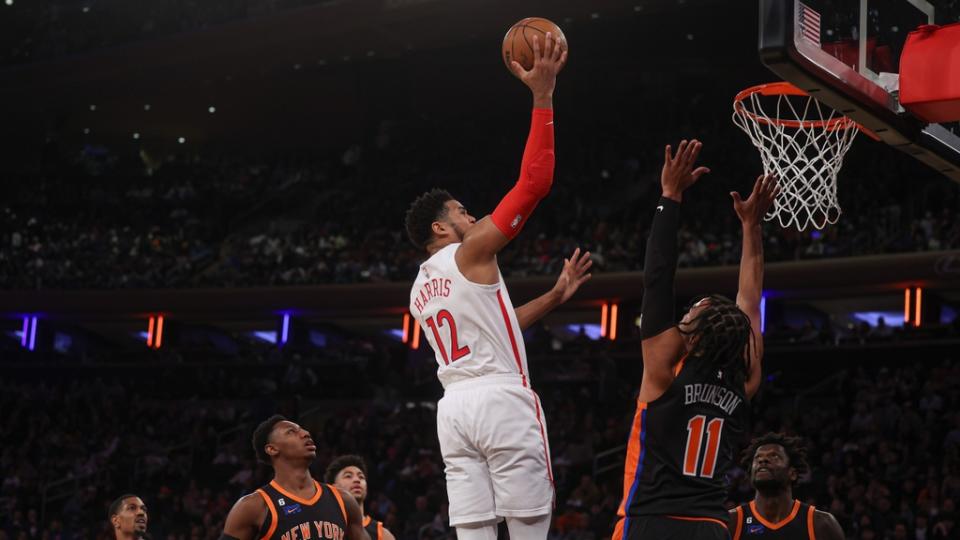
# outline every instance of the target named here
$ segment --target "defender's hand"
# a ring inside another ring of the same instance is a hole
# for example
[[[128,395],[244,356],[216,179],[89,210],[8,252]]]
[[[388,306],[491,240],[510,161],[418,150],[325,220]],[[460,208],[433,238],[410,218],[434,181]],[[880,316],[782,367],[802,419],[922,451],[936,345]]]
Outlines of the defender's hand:
[[[746,201],[742,200],[738,192],[729,193],[733,199],[734,209],[743,225],[744,226],[757,226],[768,212],[779,194],[781,189],[775,176],[771,175],[760,175],[755,182],[752,192]]]
[[[670,145],[665,146],[665,155],[661,178],[661,184],[663,196],[681,203],[683,192],[697,181],[702,175],[710,172],[710,168],[704,167],[693,168],[703,144],[695,139],[691,141],[683,140],[678,147],[676,154],[672,154],[672,149]]]
[[[569,259],[564,259],[564,265],[560,275],[552,291],[559,297],[561,303],[566,302],[578,290],[579,286],[591,278],[593,275],[587,272],[592,265],[589,252],[585,252],[581,255],[578,247]]]

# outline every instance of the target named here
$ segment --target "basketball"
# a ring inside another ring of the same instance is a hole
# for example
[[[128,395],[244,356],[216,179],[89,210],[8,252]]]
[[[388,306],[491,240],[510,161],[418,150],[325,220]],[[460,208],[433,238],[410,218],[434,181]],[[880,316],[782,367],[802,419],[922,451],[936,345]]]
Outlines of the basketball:
[[[502,57],[509,71],[511,61],[515,60],[526,70],[532,69],[534,61],[533,48],[533,35],[538,37],[541,48],[545,46],[546,33],[550,32],[559,43],[562,49],[566,51],[569,47],[562,30],[554,23],[548,19],[536,17],[530,17],[521,20],[512,26],[507,32],[504,38],[502,48]]]

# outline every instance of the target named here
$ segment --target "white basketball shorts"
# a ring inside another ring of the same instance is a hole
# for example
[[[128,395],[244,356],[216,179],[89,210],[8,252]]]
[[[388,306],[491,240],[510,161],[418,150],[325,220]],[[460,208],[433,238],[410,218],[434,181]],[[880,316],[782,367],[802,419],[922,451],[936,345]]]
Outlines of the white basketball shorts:
[[[554,502],[554,488],[545,420],[539,398],[531,388],[525,386],[519,375],[491,375],[456,382],[447,386],[444,397],[438,403],[437,423],[439,442],[445,465],[451,527],[495,520],[502,517],[533,517],[551,514]]]

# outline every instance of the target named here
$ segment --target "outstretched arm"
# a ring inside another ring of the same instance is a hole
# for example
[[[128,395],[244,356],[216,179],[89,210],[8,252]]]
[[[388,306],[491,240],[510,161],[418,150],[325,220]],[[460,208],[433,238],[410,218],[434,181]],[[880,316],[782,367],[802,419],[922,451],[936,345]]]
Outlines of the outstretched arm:
[[[470,280],[480,283],[495,283],[498,278],[495,256],[511,240],[518,234],[537,205],[549,192],[552,184],[555,164],[552,96],[555,86],[557,73],[561,70],[566,60],[567,54],[549,32],[542,51],[537,36],[533,37],[534,65],[530,71],[526,71],[517,63],[513,61],[512,69],[515,75],[530,88],[533,95],[533,111],[530,130],[521,165],[519,180],[490,216],[484,217],[466,232],[461,245],[456,254],[456,262],[461,272]]]
[[[762,374],[763,338],[761,331],[761,317],[760,306],[762,294],[764,266],[761,221],[780,191],[774,175],[761,175],[757,179],[747,200],[743,201],[737,192],[730,192],[734,202],[734,208],[742,224],[743,243],[739,275],[739,286],[736,301],[738,306],[750,319],[753,337],[747,351],[750,367],[746,384],[746,393],[751,399],[759,389]]]
[[[593,265],[588,252],[581,254],[578,247],[570,259],[564,259],[563,269],[554,287],[547,293],[515,309],[516,316],[521,330],[525,330],[559,305],[566,302],[574,294],[581,284],[590,279],[592,275],[586,272]]]
[[[641,400],[655,399],[671,383],[673,364],[679,359],[683,346],[683,339],[676,325],[675,314],[674,279],[677,262],[677,232],[679,221],[679,209],[684,191],[695,183],[701,176],[710,171],[705,166],[693,169],[702,145],[697,139],[689,142],[685,140],[680,143],[675,156],[669,144],[665,149],[665,161],[661,176],[662,197],[658,203],[648,239],[643,271],[644,291],[641,309],[641,342],[644,367],[643,382],[641,388]]]

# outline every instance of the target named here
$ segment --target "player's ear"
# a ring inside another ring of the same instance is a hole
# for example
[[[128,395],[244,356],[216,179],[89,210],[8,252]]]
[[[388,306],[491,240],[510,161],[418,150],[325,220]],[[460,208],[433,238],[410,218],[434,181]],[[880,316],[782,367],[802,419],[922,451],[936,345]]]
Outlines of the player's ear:
[[[120,526],[119,520],[119,516],[118,515],[115,515],[111,516],[111,522],[113,526],[114,529],[118,529]]]
[[[269,443],[265,446],[265,450],[268,455],[269,456],[274,457],[278,455],[279,454],[279,450],[276,446],[271,443]]]
[[[431,225],[432,232],[436,235],[440,235],[444,234],[447,230],[447,225],[441,221],[434,221]]]
[[[792,483],[797,481],[797,480],[799,476],[797,471],[794,467],[790,467],[789,470],[789,477]]]

